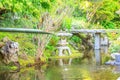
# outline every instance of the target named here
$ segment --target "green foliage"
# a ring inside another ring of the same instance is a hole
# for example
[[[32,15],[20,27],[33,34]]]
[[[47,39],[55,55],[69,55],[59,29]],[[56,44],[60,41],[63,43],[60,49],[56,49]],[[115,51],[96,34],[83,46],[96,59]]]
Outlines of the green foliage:
[[[58,37],[54,36],[53,36],[46,47],[46,49],[50,50],[50,52],[53,52],[56,48],[57,43],[59,39]]]
[[[120,15],[116,14],[116,11],[120,9],[119,1],[117,0],[105,0],[94,2],[96,0],[88,0],[90,1],[82,0],[42,0],[0,0],[0,27],[7,27],[32,28],[37,28],[37,25],[41,19],[41,16],[45,13],[43,12],[48,12],[51,16],[51,17],[59,17],[59,15],[57,14],[55,14],[63,8],[65,8],[69,6],[74,10],[72,16],[68,15],[69,16],[64,17],[61,27],[64,29],[66,29],[70,30],[72,26],[72,23],[80,27],[77,28],[102,28],[97,26],[101,25],[106,29],[110,29],[119,28],[120,26]],[[27,54],[34,55],[35,52],[36,54],[36,45],[32,43],[32,39],[31,41],[32,36],[29,35],[17,34],[14,36],[14,34],[4,33],[0,33],[0,39],[1,39],[6,36],[10,38],[11,40],[19,42],[20,46],[21,53],[26,52]],[[46,56],[50,56],[51,55],[50,53],[54,51],[56,49],[55,47],[57,43],[58,39],[57,37],[53,36],[50,41],[46,47],[46,50],[49,51],[45,53]],[[77,43],[81,43],[81,39],[76,36],[74,36],[70,39],[73,41]],[[92,15],[93,15],[91,22],[87,22],[87,16],[89,17],[87,13],[89,13]],[[112,51],[113,52],[117,50],[119,46],[114,46],[114,49],[111,49]],[[118,36],[108,35],[110,38],[115,37],[115,38]],[[95,9],[98,5],[101,5],[96,9],[98,10],[94,11]],[[58,20],[55,18],[54,18],[56,22]],[[94,24],[95,24],[95,26],[91,25]]]
[[[46,2],[41,2],[41,6],[45,9],[49,9],[50,8],[50,4],[49,4]]]
[[[110,0],[104,0],[101,5],[97,11],[95,15],[96,17],[95,18],[97,19],[97,23],[99,21],[100,22],[102,26],[105,26],[103,27],[108,29],[109,28],[114,29],[115,28],[117,24],[116,23],[112,21],[115,17],[116,14],[114,13],[120,8],[119,3],[119,1],[112,0],[108,1]],[[117,20],[116,19],[116,21],[117,21]]]
[[[118,52],[120,49],[120,45],[114,44],[110,47],[110,52],[113,53]]]
[[[110,41],[112,41],[109,48],[111,54],[112,53],[116,53],[116,52],[120,51],[120,41],[116,39],[118,39],[120,35],[120,33],[118,33],[114,31],[110,33],[108,31],[107,36],[108,36]]]
[[[74,12],[73,13],[73,17],[78,19],[82,19],[85,23],[88,19],[89,22],[89,18],[90,20],[91,18],[90,23],[89,25],[94,24],[101,25],[104,26],[102,27],[106,29],[110,28],[112,29],[116,28],[119,28],[118,25],[119,27],[119,23],[120,15],[119,17],[116,13],[116,11],[120,9],[119,1],[117,0],[104,0],[100,1],[94,0],[89,1],[83,0],[78,1],[80,2],[75,8]],[[86,29],[86,27],[89,28],[89,26],[84,26]],[[96,27],[94,26],[94,28],[98,28]],[[98,7],[97,9],[95,8]],[[84,19],[86,19],[85,21]]]
[[[63,9],[69,6],[69,4],[72,5],[72,0],[68,1],[60,0],[0,0],[0,27],[7,27],[24,28],[37,28],[38,23],[42,22],[40,21],[42,17],[41,17],[44,13],[48,12],[50,14],[51,18],[56,16],[59,17],[58,13],[57,15],[56,12],[56,11],[60,9],[65,10]],[[30,36],[27,34],[16,34],[16,35],[9,33],[11,34],[7,33],[1,33],[0,39],[1,37],[1,39],[6,36],[10,38],[11,40],[16,41],[20,44],[20,49],[21,53],[25,53],[24,52],[28,54],[29,55],[34,55],[32,54],[36,53],[36,45],[32,43],[32,41],[33,40],[29,39],[33,37],[27,38]],[[55,50],[55,48],[57,40],[56,38],[53,38],[47,46],[46,49],[50,50],[51,51]],[[66,27],[70,29],[71,23],[71,19],[67,17],[66,16],[65,22],[68,24],[65,24]],[[57,21],[57,18],[55,18],[55,21]],[[64,16],[64,13],[63,14]],[[59,21],[59,18],[58,19]]]
[[[115,31],[111,32],[112,33],[108,32],[107,31],[107,35],[109,39],[113,41],[116,40],[117,40],[117,39],[120,35],[120,33]]]
[[[37,26],[37,24],[39,21],[41,14],[43,14],[44,11],[50,11],[48,12],[52,11],[53,8],[54,10],[53,4],[57,4],[58,3],[54,3],[58,0],[47,1],[49,0],[44,1],[46,0],[1,0],[0,3],[0,26],[5,27],[23,27],[32,28]]]
[[[116,25],[114,22],[105,20],[106,21],[102,21],[101,25],[104,26],[105,29],[113,29],[117,26]]]
[[[19,1],[15,0],[14,1],[10,0],[2,0],[0,3],[1,4],[4,6],[0,9],[0,11],[2,14],[0,16],[0,21],[1,19],[0,26],[5,27],[26,27],[30,26],[28,27],[32,27],[33,25],[34,24],[30,25],[32,26],[28,25],[32,23],[37,21],[34,19],[38,19],[40,16],[40,11],[37,5],[36,7],[33,2],[32,4],[32,1],[27,0],[23,1],[24,0]],[[2,11],[3,10],[5,11]],[[33,20],[35,21],[32,21]],[[26,25],[27,23],[27,26]]]
[[[76,43],[80,43],[81,41],[82,40],[78,37],[77,36],[73,36],[71,39],[72,41]]]
[[[0,39],[1,41],[4,37],[8,37],[10,40],[15,41],[19,43],[20,53],[24,53],[24,52],[28,54],[29,55],[33,56],[36,52],[36,46],[32,41],[31,37],[30,36],[32,35],[28,34],[21,34],[19,33],[15,35],[15,33],[0,33]],[[23,35],[24,35],[24,36],[23,37]]]
[[[119,42],[120,33],[113,30],[112,32],[108,32],[107,35],[109,39],[111,42],[110,47],[109,48],[111,53],[114,53],[119,51],[120,49],[120,40]]]
[[[77,18],[85,17],[86,16],[84,11],[82,10],[84,9],[81,9],[77,6],[74,11],[73,14],[74,17]]]
[[[67,16],[68,17],[65,17],[63,22],[62,25],[63,29],[67,29],[70,30],[71,28],[72,19]]]

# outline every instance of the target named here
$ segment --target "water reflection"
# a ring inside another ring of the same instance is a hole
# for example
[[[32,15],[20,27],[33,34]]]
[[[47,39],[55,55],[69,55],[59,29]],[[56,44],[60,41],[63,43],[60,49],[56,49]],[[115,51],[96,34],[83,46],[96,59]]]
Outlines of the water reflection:
[[[1,72],[0,75],[0,80],[19,80],[19,73],[15,73],[5,72]]]
[[[108,50],[109,46],[101,46],[101,53],[103,53],[107,54],[108,52]]]
[[[95,56],[96,65],[101,65],[102,61],[101,60],[101,53],[99,49],[96,49],[94,50]]]
[[[60,61],[62,60],[52,60],[55,61],[62,62],[62,66],[57,63],[54,64],[56,65],[52,65],[53,64],[51,63],[50,63],[51,65],[46,66],[37,66],[34,68],[30,68],[25,70],[18,73],[1,72],[0,73],[0,80],[115,80],[120,76],[115,74],[111,71],[113,70],[114,72],[116,71],[120,71],[120,67],[116,66],[115,69],[113,66],[112,68],[109,66],[104,67],[106,66],[99,67],[101,66],[97,66],[97,69],[95,65],[93,66],[89,64],[79,63],[79,62],[78,58],[74,58],[76,59],[69,59]],[[74,62],[77,62],[75,65]]]
[[[101,50],[97,49],[93,50],[94,49],[88,49],[90,50],[86,50],[82,52],[83,55],[81,59],[83,60],[81,61],[85,60],[89,61],[87,62],[91,64],[94,63],[97,65],[101,65],[102,61],[101,56]]]
[[[96,65],[101,65],[102,63],[102,59],[103,61],[102,57],[102,53],[104,56],[109,53],[108,50],[108,46],[101,46],[101,49],[96,49],[94,50],[95,58]]]
[[[104,55],[108,54],[108,46],[101,46],[101,49],[96,49],[92,50],[94,49],[89,49],[82,52],[83,53],[82,60],[86,59],[90,62],[88,63],[91,63],[95,62],[96,65],[101,65],[102,63],[102,53]]]
[[[113,74],[114,72],[115,74],[120,73],[120,66],[114,66],[113,71],[112,69]]]
[[[59,64],[60,66],[67,65],[71,65],[72,59],[73,58],[68,58],[70,59],[59,59]]]
[[[83,54],[83,56],[82,57],[71,59],[73,58],[65,59],[51,60],[47,66],[36,66],[32,68],[27,69],[23,71],[22,69],[21,72],[15,73],[5,72],[1,72],[0,70],[0,80],[117,80],[118,77],[119,79],[120,73],[120,66],[114,66],[112,67],[108,66],[104,66],[101,64],[102,60],[102,56],[101,55],[103,52],[100,50],[87,50],[82,52]],[[96,64],[93,64],[94,63]]]
[[[34,68],[28,68],[30,69],[19,72],[12,73],[10,72],[0,72],[0,80],[45,80],[45,72],[39,68],[40,69],[36,68],[38,69]]]
[[[82,58],[80,59],[84,60],[87,59],[88,61],[88,63],[92,63],[93,61],[93,50],[91,49],[87,49],[89,50],[86,50],[82,52],[83,54]]]

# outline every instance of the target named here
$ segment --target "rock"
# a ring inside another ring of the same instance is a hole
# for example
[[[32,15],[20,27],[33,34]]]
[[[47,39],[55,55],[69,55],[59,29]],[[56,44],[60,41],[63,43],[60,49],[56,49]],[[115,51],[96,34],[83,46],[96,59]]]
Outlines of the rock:
[[[119,55],[115,55],[115,60],[116,62],[120,62],[120,53]]]
[[[111,56],[114,60],[115,58],[116,55],[120,55],[120,53],[112,53]]]
[[[105,63],[105,64],[110,65],[115,65],[120,66],[120,53],[115,53],[111,54],[111,56],[114,60],[111,61],[111,60]]]
[[[104,63],[107,65],[114,65],[114,62],[116,61],[111,61],[111,60]]]
[[[18,56],[19,48],[19,44],[16,42],[11,41],[7,41],[5,45],[1,48],[0,53],[3,57],[4,58],[2,58],[4,63],[8,64],[10,62],[14,62],[18,61]]]
[[[111,65],[120,66],[120,62],[117,62],[113,60],[114,61],[110,61],[104,63],[107,65]]]
[[[16,54],[12,55],[11,54],[10,61],[13,62],[18,62],[18,55]]]

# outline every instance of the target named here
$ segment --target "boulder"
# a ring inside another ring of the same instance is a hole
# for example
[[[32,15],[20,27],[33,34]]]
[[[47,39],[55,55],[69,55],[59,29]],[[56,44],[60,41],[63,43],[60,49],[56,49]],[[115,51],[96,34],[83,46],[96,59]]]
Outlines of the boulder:
[[[12,61],[13,62],[17,62],[18,60],[19,44],[17,42],[9,41],[8,40],[2,48],[1,46],[0,53],[2,56],[2,61],[7,64]]]
[[[114,60],[110,60],[104,64],[112,65],[115,65],[120,66],[120,53],[112,53],[111,56]]]
[[[110,55],[112,59],[116,59],[115,58],[116,55],[120,55],[120,53],[113,53]]]

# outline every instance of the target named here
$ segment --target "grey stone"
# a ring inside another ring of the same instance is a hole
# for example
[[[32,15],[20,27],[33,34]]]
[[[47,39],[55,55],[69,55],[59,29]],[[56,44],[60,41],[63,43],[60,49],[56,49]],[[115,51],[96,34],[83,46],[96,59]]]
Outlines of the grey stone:
[[[17,43],[19,42],[7,41],[5,45],[0,49],[0,54],[4,57],[2,59],[4,63],[8,64],[8,63],[12,61],[13,62],[17,62],[18,60],[19,44]]]

